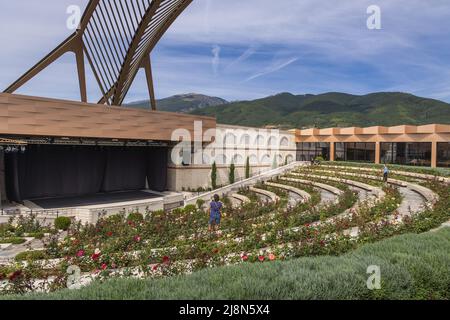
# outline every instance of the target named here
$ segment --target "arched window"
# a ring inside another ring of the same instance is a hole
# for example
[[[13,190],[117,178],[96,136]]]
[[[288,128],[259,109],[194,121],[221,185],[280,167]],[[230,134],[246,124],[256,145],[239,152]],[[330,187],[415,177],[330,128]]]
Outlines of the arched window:
[[[268,140],[268,147],[276,147],[277,145],[277,138],[275,136],[271,136]]]
[[[232,133],[227,133],[225,136],[224,141],[224,145],[236,145],[237,141],[236,136]]]
[[[271,162],[271,158],[269,154],[264,155],[261,159],[261,163],[264,164],[270,164]]]
[[[257,146],[263,146],[264,144],[265,139],[264,138],[262,135],[258,135],[256,138],[255,143]]]
[[[280,146],[285,147],[289,146],[289,139],[287,137],[283,137],[280,142]]]
[[[250,144],[250,136],[248,134],[244,134],[241,138],[240,143],[242,145],[248,147]]]
[[[237,154],[233,157],[233,163],[239,165],[245,164],[244,163],[244,159],[241,155]]]
[[[258,165],[259,164],[258,157],[255,155],[251,155],[249,158],[249,160],[250,164],[254,165]]]

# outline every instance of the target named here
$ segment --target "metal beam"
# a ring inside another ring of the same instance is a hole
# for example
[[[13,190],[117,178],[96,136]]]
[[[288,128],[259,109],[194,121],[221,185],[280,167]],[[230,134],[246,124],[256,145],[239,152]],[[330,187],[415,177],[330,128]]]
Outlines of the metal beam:
[[[157,108],[155,95],[154,88],[152,72],[150,56],[148,55],[147,55],[142,64],[142,68],[145,70],[147,83],[150,101],[150,103],[152,110],[156,110]]]
[[[90,0],[84,12],[78,30],[68,38],[4,91],[8,93],[13,93],[63,55],[68,52],[75,52],[81,101],[87,102],[85,64],[84,59],[86,58],[93,72],[102,93],[99,103],[121,106],[140,68],[145,68],[147,83],[152,109],[156,109],[156,104],[150,58],[150,53],[167,30],[181,13],[188,7],[192,0],[130,0],[123,2],[119,0]]]

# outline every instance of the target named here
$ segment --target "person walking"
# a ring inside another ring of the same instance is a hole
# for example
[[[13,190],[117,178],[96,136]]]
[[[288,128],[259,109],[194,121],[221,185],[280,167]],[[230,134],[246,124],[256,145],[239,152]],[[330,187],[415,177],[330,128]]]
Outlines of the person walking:
[[[209,219],[209,226],[208,230],[211,232],[212,230],[217,231],[220,225],[222,215],[222,211],[223,205],[218,195],[216,193],[213,197],[213,201],[210,203],[209,214],[210,218]]]
[[[389,168],[388,168],[386,164],[384,164],[383,171],[383,179],[384,183],[388,183]]]

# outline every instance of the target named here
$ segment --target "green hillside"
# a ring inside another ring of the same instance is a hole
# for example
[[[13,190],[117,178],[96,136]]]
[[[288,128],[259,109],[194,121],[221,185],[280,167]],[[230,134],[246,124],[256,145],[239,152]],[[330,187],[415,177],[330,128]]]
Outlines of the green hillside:
[[[282,93],[277,95],[251,101],[242,101],[202,108],[191,111],[192,114],[212,116],[217,117],[219,123],[236,125],[255,126],[275,125],[284,128],[317,126],[322,128],[326,127],[365,126],[381,125],[388,126],[404,124],[413,125],[436,123],[450,124],[450,104],[436,100],[418,97],[410,94],[400,93],[376,93],[360,96],[341,93],[328,93],[316,95],[295,95],[288,93]]]

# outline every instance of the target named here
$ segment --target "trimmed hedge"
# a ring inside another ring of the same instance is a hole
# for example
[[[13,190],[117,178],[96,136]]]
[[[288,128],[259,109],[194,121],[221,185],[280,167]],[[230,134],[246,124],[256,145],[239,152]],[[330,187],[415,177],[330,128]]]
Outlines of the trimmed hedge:
[[[15,256],[15,260],[18,262],[25,261],[33,261],[47,259],[48,257],[44,250],[35,250],[33,251],[25,251],[20,253]]]
[[[438,231],[418,235],[410,234],[394,237],[377,243],[365,245],[350,253],[337,257],[332,256],[312,257],[268,263],[245,263],[240,265],[203,270],[190,275],[186,275],[169,278],[143,280],[129,279],[111,279],[104,283],[95,283],[78,291],[66,290],[48,294],[32,294],[25,296],[3,297],[3,299],[120,299],[235,299],[239,300],[254,299],[450,299],[450,275],[450,228],[444,228]],[[371,265],[380,265],[382,290],[368,290],[366,284],[368,278],[367,269]]]
[[[67,217],[57,217],[54,222],[55,227],[57,230],[61,230],[66,231],[68,230],[71,224],[71,219]]]

